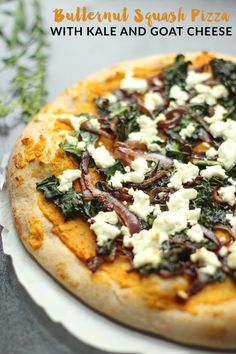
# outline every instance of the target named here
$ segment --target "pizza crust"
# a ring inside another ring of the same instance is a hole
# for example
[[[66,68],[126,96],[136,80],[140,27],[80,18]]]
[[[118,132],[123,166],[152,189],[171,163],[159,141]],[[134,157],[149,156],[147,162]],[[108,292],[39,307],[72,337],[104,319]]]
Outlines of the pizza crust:
[[[236,300],[233,296],[225,297],[225,301],[217,303],[206,301],[206,297],[201,298],[201,294],[193,297],[194,306],[183,306],[176,304],[168,308],[153,306],[147,303],[141,293],[115,280],[104,270],[99,271],[93,275],[89,270],[61,240],[61,239],[52,232],[52,224],[43,214],[38,205],[35,183],[50,175],[53,167],[48,163],[43,170],[37,157],[24,166],[25,146],[21,139],[32,137],[36,141],[40,140],[40,135],[47,135],[48,126],[36,117],[26,128],[13,150],[8,169],[8,183],[11,199],[13,214],[19,236],[29,253],[37,260],[39,264],[66,288],[81,300],[96,310],[128,326],[161,336],[177,342],[220,349],[231,349],[236,348]],[[40,113],[55,113],[59,112],[76,113],[76,92],[80,91],[80,100],[86,103],[86,86],[88,82],[105,80],[117,71],[122,71],[136,67],[164,67],[173,61],[175,55],[168,55],[164,56],[155,56],[123,63],[101,70],[79,83],[66,90],[55,102],[43,108]],[[164,289],[167,284],[159,278],[158,286]],[[219,55],[219,57],[236,61],[236,59],[225,55]],[[190,59],[195,58],[199,53],[186,55]],[[210,298],[214,299],[214,291],[208,290]],[[29,243],[29,235],[37,243]],[[225,290],[225,284],[221,283],[222,294]],[[34,227],[32,231],[31,219]]]

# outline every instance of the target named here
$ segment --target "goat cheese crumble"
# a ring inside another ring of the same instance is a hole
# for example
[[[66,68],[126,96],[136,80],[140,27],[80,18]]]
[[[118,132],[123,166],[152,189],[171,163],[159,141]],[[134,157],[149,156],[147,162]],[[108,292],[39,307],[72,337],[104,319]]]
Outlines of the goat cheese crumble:
[[[105,147],[104,145],[95,148],[94,145],[89,145],[87,148],[89,153],[92,157],[94,160],[97,167],[104,168],[110,167],[114,165],[116,161],[115,160],[110,153]]]
[[[63,173],[57,177],[59,181],[59,183],[58,190],[61,192],[65,192],[72,188],[73,182],[77,179],[81,177],[81,171],[79,170],[75,170],[70,169],[63,171]]]
[[[186,182],[191,182],[198,176],[199,172],[199,168],[190,162],[187,164],[182,163],[177,160],[174,160],[174,166],[176,170],[174,174],[170,179],[170,183],[167,185],[170,187],[174,187],[172,188],[178,189],[182,188],[183,184],[188,183]]]
[[[123,90],[129,93],[137,92],[138,93],[144,93],[147,89],[148,87],[147,80],[143,79],[135,78],[133,76],[133,72],[131,71],[127,71],[123,80],[121,80],[120,87]]]

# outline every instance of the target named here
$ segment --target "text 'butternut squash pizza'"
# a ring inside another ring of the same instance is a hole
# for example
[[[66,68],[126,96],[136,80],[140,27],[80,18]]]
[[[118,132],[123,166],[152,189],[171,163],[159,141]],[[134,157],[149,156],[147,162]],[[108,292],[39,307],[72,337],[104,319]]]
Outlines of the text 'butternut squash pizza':
[[[101,70],[67,90],[55,102],[44,107],[26,128],[15,147],[10,161],[8,179],[14,217],[18,232],[26,248],[46,270],[70,291],[95,309],[127,325],[180,342],[217,348],[236,348],[236,128],[236,59],[205,52],[201,54],[159,56],[123,63]]]

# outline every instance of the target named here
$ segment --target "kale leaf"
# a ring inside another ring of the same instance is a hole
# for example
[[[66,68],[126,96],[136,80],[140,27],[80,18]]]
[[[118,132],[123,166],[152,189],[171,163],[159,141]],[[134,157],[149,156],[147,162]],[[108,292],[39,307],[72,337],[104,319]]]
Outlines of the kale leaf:
[[[165,82],[165,86],[168,94],[170,90],[170,89],[173,85],[177,85],[184,89],[185,85],[185,82],[187,74],[187,70],[189,65],[191,62],[185,60],[185,56],[181,54],[177,56],[176,55],[175,62],[167,68],[164,72],[166,81]]]
[[[81,157],[82,154],[82,150],[78,149],[75,145],[70,144],[68,141],[65,141],[64,143],[60,145],[60,148],[65,152],[70,153],[78,157]]]
[[[228,206],[223,205],[215,203],[212,198],[212,192],[214,188],[222,186],[225,182],[217,178],[213,178],[210,180],[203,180],[201,184],[194,186],[198,193],[197,198],[192,202],[195,208],[201,208],[201,213],[200,218],[198,222],[207,228],[211,229],[217,224],[227,224],[226,215],[230,210]]]
[[[179,134],[181,130],[185,128],[191,123],[195,126],[195,130],[191,136],[192,137],[186,137],[186,139],[184,139],[186,142],[192,145],[194,145],[198,142],[199,138],[199,134],[200,126],[197,122],[193,121],[193,119],[188,115],[184,115],[181,119],[179,123],[174,127],[173,132],[177,134]]]
[[[125,171],[124,167],[120,161],[118,159],[115,164],[113,166],[101,169],[99,170],[101,171],[105,174],[107,179],[109,179],[114,175],[116,171],[120,171],[121,173],[125,173]]]
[[[176,141],[169,139],[166,144],[165,149],[166,156],[170,157],[171,158],[176,159],[180,161],[185,161],[188,156],[190,155],[189,153],[182,150],[181,151],[180,143],[179,145]]]
[[[222,59],[213,59],[210,63],[213,73],[214,77],[218,78],[223,85],[227,88],[229,92],[229,96],[220,100],[220,103],[226,108],[228,112],[227,116],[235,120],[236,120],[236,97],[235,99],[236,91],[236,64],[230,61],[226,61]]]
[[[86,144],[87,145],[93,144],[96,140],[98,137],[98,135],[97,134],[82,130],[81,129],[80,133],[79,133],[82,139]]]
[[[61,196],[57,198],[53,199],[53,201],[62,211],[65,216],[66,219],[74,217],[77,213],[83,216],[87,219],[91,217],[88,203],[83,201],[81,193],[77,193],[72,189],[70,189],[70,190],[66,192]]]
[[[58,190],[59,182],[55,176],[50,176],[52,177],[47,178],[41,182],[36,184],[36,188],[44,193],[44,197],[49,200],[50,200],[61,209],[66,219],[74,217],[77,213],[87,218],[91,218],[90,211],[90,206],[87,202],[83,201],[81,193],[77,193],[72,189],[66,192],[61,192]]]
[[[62,195],[62,193],[58,190],[59,182],[57,178],[54,175],[45,179],[41,182],[36,184],[37,189],[43,191],[46,199],[53,199],[58,197]]]
[[[124,141],[127,140],[128,136],[131,132],[134,132],[139,130],[139,124],[137,123],[137,119],[140,114],[137,108],[137,105],[134,104],[129,107],[127,107],[125,111],[121,114],[118,117],[116,125],[116,132],[117,136],[120,141]]]
[[[123,114],[127,109],[126,105],[119,100],[118,100],[114,102],[110,102],[108,99],[100,97],[96,100],[96,104],[99,114],[104,117],[110,117],[110,118]]]
[[[236,64],[230,61],[226,61],[222,59],[213,59],[210,63],[210,65],[212,69],[214,77],[218,78],[224,86],[228,89],[231,94],[236,95]]]

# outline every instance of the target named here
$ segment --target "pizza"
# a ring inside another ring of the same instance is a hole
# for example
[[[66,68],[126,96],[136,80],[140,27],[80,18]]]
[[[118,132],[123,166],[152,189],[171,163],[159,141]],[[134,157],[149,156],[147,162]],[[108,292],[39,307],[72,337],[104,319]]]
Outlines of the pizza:
[[[157,56],[126,62],[101,70],[68,89],[54,102],[44,107],[28,125],[15,146],[9,163],[8,181],[14,218],[18,233],[28,252],[56,279],[81,300],[96,310],[126,325],[179,342],[215,348],[236,348],[236,148],[236,58],[204,52],[194,54]]]

